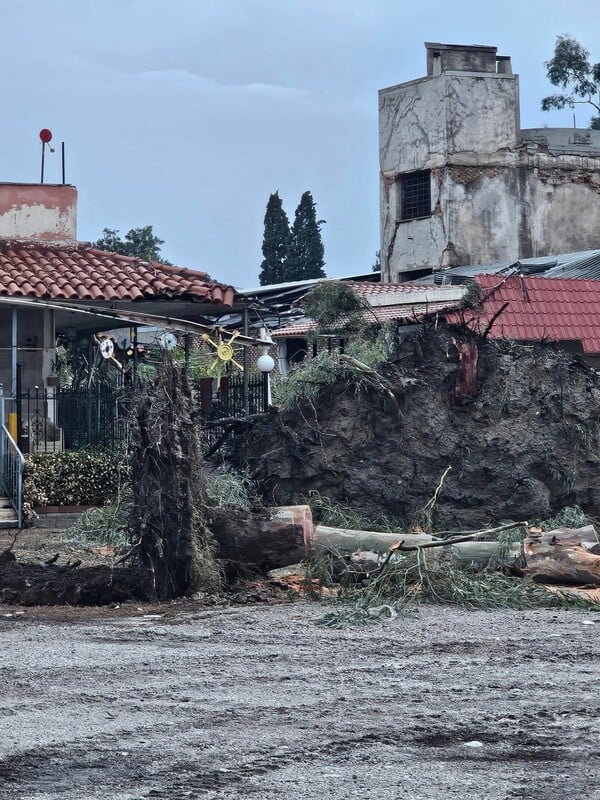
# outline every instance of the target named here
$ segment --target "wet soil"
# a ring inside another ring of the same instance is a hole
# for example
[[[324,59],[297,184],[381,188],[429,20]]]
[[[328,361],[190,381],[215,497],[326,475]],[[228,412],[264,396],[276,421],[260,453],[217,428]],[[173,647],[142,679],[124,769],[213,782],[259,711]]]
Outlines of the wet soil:
[[[575,358],[549,345],[521,346],[514,343],[479,340],[476,395],[457,399],[460,360],[450,332],[426,330],[403,341],[397,359],[379,368],[393,394],[346,380],[323,387],[317,399],[254,423],[237,437],[235,454],[240,465],[249,465],[268,505],[295,503],[315,491],[334,502],[343,502],[373,518],[385,511],[409,525],[430,500],[447,466],[451,467],[437,500],[434,522],[446,529],[470,529],[509,519],[546,519],[565,506],[579,504],[591,515],[600,515],[600,491],[597,480],[600,464],[600,375]]]
[[[132,616],[94,616],[92,610],[55,609],[50,619],[31,609],[8,619],[0,608],[0,797],[4,800],[126,800],[198,798],[362,798],[443,800],[454,797],[492,800],[600,797],[600,702],[596,689],[600,653],[598,617],[581,612],[470,612],[429,606],[404,618],[365,628],[333,630],[315,625],[324,608],[303,602],[260,607],[205,609],[189,603],[131,607]]]
[[[17,537],[9,531],[3,531],[0,535],[0,603],[29,606],[46,605],[93,606],[137,600],[150,601],[153,595],[148,574],[141,569],[125,566],[116,566],[119,555],[115,547],[90,547],[74,541],[67,530],[55,530],[34,529],[21,531]]]

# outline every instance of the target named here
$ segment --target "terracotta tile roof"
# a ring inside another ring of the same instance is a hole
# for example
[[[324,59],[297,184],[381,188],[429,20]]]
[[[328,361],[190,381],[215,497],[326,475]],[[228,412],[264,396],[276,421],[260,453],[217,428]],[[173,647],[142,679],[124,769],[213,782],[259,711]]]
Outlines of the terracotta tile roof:
[[[600,353],[600,282],[596,280],[564,279],[544,277],[522,277],[515,275],[503,280],[497,275],[479,275],[474,278],[484,292],[482,309],[463,312],[465,320],[473,330],[484,330],[495,313],[507,302],[507,307],[494,322],[488,335],[492,338],[504,338],[522,341],[581,341],[584,353]],[[448,314],[448,322],[460,323],[459,314]]]
[[[43,299],[101,301],[141,301],[178,299],[227,306],[233,305],[235,291],[233,287],[215,282],[204,273],[184,268],[163,265],[157,262],[145,262],[140,259],[94,249],[89,244],[55,245],[29,241],[6,240],[0,240],[0,295]]]
[[[371,300],[376,302],[378,298],[390,296],[391,301],[396,302],[395,298],[399,297],[397,302],[401,302],[402,295],[411,294],[427,293],[430,294],[440,288],[430,285],[408,284],[396,284],[376,282],[369,282],[349,280],[344,280],[343,284],[352,288],[357,294],[368,302]],[[307,287],[306,292],[291,304],[295,307],[302,306],[303,299],[312,287]],[[314,281],[321,284],[327,283],[328,279],[321,281]],[[337,279],[330,279],[332,283]]]
[[[356,293],[363,297],[369,297],[384,294],[393,294],[397,295],[410,294],[421,291],[431,293],[432,289],[432,285],[408,284],[410,283],[398,284],[375,282],[351,281],[344,281],[344,285],[349,285],[354,289]]]
[[[374,307],[365,313],[367,319],[379,322],[399,321],[404,320],[408,322],[421,320],[425,316],[456,307],[456,301],[441,301],[419,304],[399,304]],[[287,326],[272,330],[271,334],[273,339],[282,338],[291,338],[297,336],[305,336],[314,326],[314,322],[310,319],[305,318]]]

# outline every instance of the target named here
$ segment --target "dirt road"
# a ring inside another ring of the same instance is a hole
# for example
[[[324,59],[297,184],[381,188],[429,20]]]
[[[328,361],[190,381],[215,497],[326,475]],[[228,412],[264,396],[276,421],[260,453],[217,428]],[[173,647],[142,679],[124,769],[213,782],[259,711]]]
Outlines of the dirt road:
[[[323,609],[317,604],[301,603],[260,607],[159,609],[160,616],[110,616],[76,611],[42,619],[34,609],[12,618],[13,608],[0,608],[0,799],[7,800],[124,800],[197,798],[318,799],[440,800],[459,798],[562,800],[600,798],[600,699],[598,695],[600,616],[581,612],[475,612],[430,607],[405,618],[365,628],[336,631],[315,625]]]

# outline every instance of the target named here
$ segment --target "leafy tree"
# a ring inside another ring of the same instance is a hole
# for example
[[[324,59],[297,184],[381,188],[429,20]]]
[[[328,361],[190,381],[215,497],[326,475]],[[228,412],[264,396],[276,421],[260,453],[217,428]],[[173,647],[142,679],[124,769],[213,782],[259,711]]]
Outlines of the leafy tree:
[[[325,277],[324,266],[324,249],[322,241],[320,228],[325,221],[316,219],[316,207],[310,191],[305,191],[296,210],[291,233],[292,240],[284,274],[286,281],[298,281]]]
[[[285,272],[290,249],[291,239],[289,220],[277,191],[270,195],[264,218],[264,232],[262,248],[263,258],[259,275],[260,285],[278,284],[287,280]]]
[[[153,227],[149,225],[144,227],[130,229],[123,239],[119,235],[119,230],[104,228],[102,237],[92,244],[95,248],[134,257],[138,257],[145,261],[154,260],[169,265],[168,261],[161,256],[160,249],[164,241],[153,233]]]
[[[576,104],[589,104],[600,113],[600,63],[592,64],[589,59],[589,52],[569,34],[557,36],[553,58],[545,63],[548,78],[553,85],[562,88],[564,92],[543,98],[541,105],[542,110],[547,111],[553,109],[574,108]],[[600,116],[593,116],[591,122],[591,128],[600,130]]]

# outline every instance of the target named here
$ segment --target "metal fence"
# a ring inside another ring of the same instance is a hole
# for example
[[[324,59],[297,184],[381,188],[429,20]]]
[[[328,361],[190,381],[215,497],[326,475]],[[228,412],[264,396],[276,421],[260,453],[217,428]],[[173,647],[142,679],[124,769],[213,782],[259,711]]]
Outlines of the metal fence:
[[[0,386],[0,489],[12,504],[16,512],[16,524],[19,529],[22,525],[22,503],[23,494],[22,490],[24,467],[24,456],[17,446],[5,423],[5,412],[4,397]]]
[[[207,378],[196,379],[192,384],[192,394],[201,418],[215,420],[233,417],[242,417],[249,414],[266,413],[268,405],[268,376],[262,373],[258,375],[250,375],[244,382],[244,376],[223,376],[218,384],[217,379]]]
[[[58,388],[29,390],[21,392],[13,399],[16,422],[17,443],[22,452],[54,452],[66,449],[80,449],[87,446],[112,447],[128,440],[135,389],[115,389],[98,385],[90,388]],[[211,431],[219,420],[266,412],[268,407],[268,375],[223,377],[218,384],[217,379],[203,378],[192,382],[192,396],[200,421],[211,421]]]

